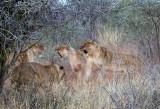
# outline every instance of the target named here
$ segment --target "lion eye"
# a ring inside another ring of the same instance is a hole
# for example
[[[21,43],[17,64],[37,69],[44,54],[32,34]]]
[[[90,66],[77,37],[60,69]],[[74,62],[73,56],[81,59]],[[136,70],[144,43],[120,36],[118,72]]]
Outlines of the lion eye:
[[[85,43],[82,45],[85,46],[87,44]]]

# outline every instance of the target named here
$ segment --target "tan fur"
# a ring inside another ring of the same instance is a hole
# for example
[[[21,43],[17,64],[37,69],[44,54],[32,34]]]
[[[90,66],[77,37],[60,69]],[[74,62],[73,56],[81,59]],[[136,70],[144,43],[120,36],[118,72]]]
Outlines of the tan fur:
[[[35,45],[24,52],[20,54],[20,55],[18,59],[15,63],[15,66],[17,66],[23,62],[23,63],[28,62],[34,62],[34,57],[40,55],[43,50],[44,50],[44,46],[37,44]],[[8,57],[6,64],[7,65],[11,63],[9,62],[11,62],[14,55],[14,53],[11,53]]]
[[[61,81],[63,77],[65,73],[64,74],[63,68],[62,68],[58,65],[57,64],[49,65],[48,66],[42,65],[38,63],[30,62],[22,64],[21,64],[14,69],[12,79],[13,81],[21,85],[22,84],[27,84],[33,81],[35,81],[37,83],[42,83],[42,85],[47,86],[50,84],[52,84],[54,82],[60,82],[60,79]]]
[[[80,79],[84,77],[85,69],[85,65],[86,61],[84,57],[82,52],[66,45],[63,45],[59,47],[56,49],[56,51],[61,57],[62,58],[68,58],[70,64],[73,71],[77,76],[78,79]]]
[[[120,54],[114,53],[107,50],[100,46],[95,42],[92,40],[88,40],[84,42],[80,48],[83,51],[87,61],[87,70],[88,76],[92,73],[90,72],[94,72],[95,69],[105,67],[109,70],[116,71],[123,71],[121,70],[126,71],[128,69],[133,69],[135,72],[140,71],[140,66],[141,60],[136,57],[130,55]]]
[[[32,48],[31,48],[26,51],[25,54],[26,55],[28,56],[25,58],[29,59],[25,61],[28,62],[34,62],[34,58],[35,56],[39,56],[44,49],[44,46],[39,44],[34,45]],[[23,57],[22,61],[24,59]]]

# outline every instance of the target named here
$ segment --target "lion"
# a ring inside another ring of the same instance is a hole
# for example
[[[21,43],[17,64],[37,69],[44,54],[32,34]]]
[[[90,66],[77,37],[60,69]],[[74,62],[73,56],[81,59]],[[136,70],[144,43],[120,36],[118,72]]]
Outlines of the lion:
[[[30,83],[33,81],[36,83],[41,83],[43,87],[44,86],[47,86],[51,84],[56,82],[60,83],[60,81],[64,78],[62,77],[66,74],[65,73],[63,69],[63,66],[60,66],[56,64],[50,65],[42,65],[38,63],[32,62],[26,62],[28,63],[23,63],[16,67],[15,68],[13,71],[12,77],[12,81],[17,85],[29,84]]]
[[[39,56],[44,49],[44,46],[39,44],[35,44],[34,46],[33,44],[29,46],[28,49],[27,49],[22,53],[20,55],[16,62],[15,61],[15,66],[17,66],[23,62],[23,63],[28,62],[34,62],[34,60],[35,56]],[[8,57],[6,64],[6,65],[10,64],[13,58],[14,54],[15,53],[11,53]],[[18,54],[15,55],[18,56]]]
[[[73,48],[66,45],[63,45],[59,47],[56,49],[56,51],[60,56],[62,59],[67,58],[68,58],[70,64],[73,72],[75,73],[78,79],[82,79],[84,76],[85,70],[86,66],[85,68],[86,61],[84,57],[82,52],[79,50]]]
[[[95,41],[91,40],[87,40],[82,44],[80,48],[83,52],[85,57],[87,61],[87,70],[88,78],[91,74],[91,72],[93,72],[98,68],[106,67],[108,70],[117,71],[122,71],[126,72],[129,69],[133,69],[133,70],[135,73],[139,71],[140,71],[140,67],[141,63],[140,59],[134,56],[123,54],[114,53],[98,45]]]
[[[35,55],[36,56],[42,55],[41,54],[41,52],[45,49],[43,45],[37,44],[34,45],[34,46],[28,49],[25,53],[27,55],[25,63],[26,62],[34,62]],[[23,60],[22,58],[21,60]]]

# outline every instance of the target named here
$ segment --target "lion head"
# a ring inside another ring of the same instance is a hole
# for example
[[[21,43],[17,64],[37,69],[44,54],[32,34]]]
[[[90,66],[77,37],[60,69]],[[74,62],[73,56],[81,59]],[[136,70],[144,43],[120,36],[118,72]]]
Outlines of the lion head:
[[[60,55],[61,59],[62,57],[63,59],[68,57],[70,49],[70,47],[66,45],[63,45],[61,46],[56,49],[56,52]]]
[[[43,50],[44,50],[44,46],[39,44],[37,44],[33,46],[34,47],[30,49],[33,49],[33,54],[36,56],[40,55]]]
[[[82,50],[85,56],[86,55],[92,54],[97,47],[97,43],[92,40],[88,40],[84,42],[80,48],[81,52]]]

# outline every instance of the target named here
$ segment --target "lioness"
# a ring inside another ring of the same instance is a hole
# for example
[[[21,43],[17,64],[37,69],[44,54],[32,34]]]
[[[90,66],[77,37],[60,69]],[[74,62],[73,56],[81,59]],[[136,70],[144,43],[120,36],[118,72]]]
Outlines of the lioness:
[[[80,48],[83,52],[86,58],[87,62],[87,71],[88,77],[94,70],[94,69],[98,68],[107,67],[108,70],[119,71],[123,71],[121,70],[126,71],[128,69],[133,69],[133,71],[138,72],[136,71],[140,71],[140,64],[141,62],[139,58],[129,55],[115,53],[111,52],[100,46],[95,42],[92,40],[88,40],[84,42]]]
[[[35,44],[32,48],[32,45],[30,45],[29,50],[28,48],[25,52],[21,53],[18,59],[15,63],[15,66],[17,66],[23,62],[23,63],[28,62],[34,62],[34,57],[40,55],[43,50],[44,50],[44,46],[43,46],[39,44]],[[11,53],[8,57],[6,64],[6,65],[10,64],[11,60],[12,61],[14,54],[15,53]]]
[[[86,61],[84,57],[82,52],[79,50],[73,48],[66,45],[63,45],[59,47],[56,49],[56,51],[61,57],[61,58],[65,59],[63,58],[68,58],[70,64],[73,71],[77,76],[78,79],[82,79],[84,77],[85,69],[85,65]]]
[[[47,86],[51,83],[52,84],[54,82],[60,82],[65,74],[63,70],[63,66],[60,66],[56,64],[51,65],[47,65],[47,66],[39,64],[39,63],[32,62],[29,62],[21,64],[14,69],[12,77],[13,82],[14,82],[18,85],[26,84],[32,82],[33,79],[36,83],[42,83],[42,85]]]

